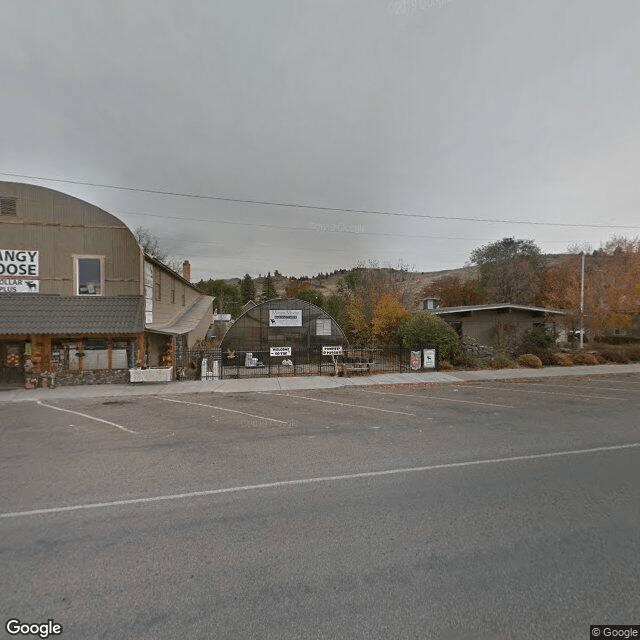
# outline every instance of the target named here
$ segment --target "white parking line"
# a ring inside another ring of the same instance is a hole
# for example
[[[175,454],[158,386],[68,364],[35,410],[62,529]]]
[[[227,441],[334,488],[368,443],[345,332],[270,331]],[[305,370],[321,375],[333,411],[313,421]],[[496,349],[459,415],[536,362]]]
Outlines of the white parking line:
[[[627,388],[604,387],[592,386],[584,386],[580,387],[579,384],[570,385],[566,384],[558,384],[550,382],[546,382],[542,383],[531,383],[541,386],[551,386],[555,387],[575,389],[579,390],[583,389],[592,390],[603,390],[608,391],[608,390],[624,392],[635,391],[640,391],[640,390]]]
[[[175,500],[232,493],[296,486],[315,483],[340,481],[389,476],[421,472],[515,462],[522,462],[549,458],[625,450],[640,447],[640,442],[626,444],[598,447],[588,449],[560,451],[526,455],[458,462],[406,468],[399,468],[387,470],[279,481],[266,483],[207,490],[123,500],[38,509],[26,511],[0,513],[0,519],[18,518],[19,517],[112,507],[163,501]]]
[[[344,406],[353,407],[382,412],[404,415],[414,416],[416,414],[412,413],[382,409],[369,406],[338,402],[336,401],[331,401],[310,397],[296,395],[288,393],[258,392],[259,393],[304,399],[314,401]]]
[[[443,397],[439,397],[428,395],[410,394],[390,392],[379,392],[362,390],[363,393],[404,396],[409,397],[415,397],[424,399],[428,399],[446,401],[460,403],[480,405],[504,408],[515,408],[514,406],[508,405],[465,400],[455,399]]]
[[[37,404],[41,406],[59,411],[81,416],[85,418],[107,424],[115,427],[121,430],[132,434],[139,435],[139,432],[134,431],[116,423],[79,412],[62,408],[47,404],[41,401],[37,401]]]
[[[281,424],[289,425],[290,423],[286,421],[265,417],[244,412],[237,410],[230,409],[212,405],[208,404],[185,401],[162,397],[161,399],[171,402],[217,409],[217,410],[231,412],[236,413],[255,418],[262,420],[269,421]]]
[[[511,391],[536,394],[551,395],[589,399],[596,399],[619,400],[625,399],[618,397],[593,395],[575,394],[559,392],[543,391],[538,391],[527,388],[517,388],[524,383],[518,383],[513,385],[509,384],[505,384],[500,387],[495,387],[471,384],[467,386],[473,388],[484,389],[496,391]],[[531,385],[536,383],[527,383]]]

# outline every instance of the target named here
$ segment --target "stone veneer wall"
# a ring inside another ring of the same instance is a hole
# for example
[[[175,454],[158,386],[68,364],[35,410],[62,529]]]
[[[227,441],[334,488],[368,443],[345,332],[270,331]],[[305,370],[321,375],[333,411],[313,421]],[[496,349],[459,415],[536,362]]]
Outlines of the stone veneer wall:
[[[88,385],[95,384],[122,384],[129,383],[129,372],[126,368],[116,370],[93,370],[80,372],[74,371],[59,371],[54,378],[54,386]]]

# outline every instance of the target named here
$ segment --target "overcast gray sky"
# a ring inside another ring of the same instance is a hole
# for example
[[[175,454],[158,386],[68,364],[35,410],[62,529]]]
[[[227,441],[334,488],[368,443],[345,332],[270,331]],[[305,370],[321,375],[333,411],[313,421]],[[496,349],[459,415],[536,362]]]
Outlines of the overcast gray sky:
[[[532,239],[546,252],[563,252],[573,243],[589,243],[595,248],[615,234],[633,237],[640,233],[640,2],[636,0],[232,0],[1,0],[0,11],[1,145],[0,178],[41,184],[80,197],[115,214],[131,227],[148,226],[179,256],[191,259],[194,279],[274,272],[300,275],[352,266],[359,260],[409,264],[421,272],[462,266],[473,249],[506,236]],[[186,194],[381,212],[352,213],[149,193],[37,179],[33,176]]]

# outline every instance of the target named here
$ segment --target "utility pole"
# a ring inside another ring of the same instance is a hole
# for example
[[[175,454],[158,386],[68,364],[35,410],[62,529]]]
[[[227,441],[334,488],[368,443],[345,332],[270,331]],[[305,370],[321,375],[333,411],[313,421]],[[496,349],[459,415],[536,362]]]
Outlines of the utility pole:
[[[585,264],[585,253],[583,249],[581,256],[581,282],[580,305],[580,334],[579,345],[581,351],[584,344],[584,286]]]

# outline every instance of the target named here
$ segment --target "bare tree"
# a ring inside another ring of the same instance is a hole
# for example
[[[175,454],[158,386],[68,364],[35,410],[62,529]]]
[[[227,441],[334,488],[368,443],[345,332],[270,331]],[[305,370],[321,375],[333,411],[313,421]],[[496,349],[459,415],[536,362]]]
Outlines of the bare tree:
[[[136,239],[146,254],[158,260],[177,273],[182,274],[182,265],[183,261],[180,258],[170,255],[170,249],[164,245],[158,236],[148,229],[139,225],[133,232]]]

